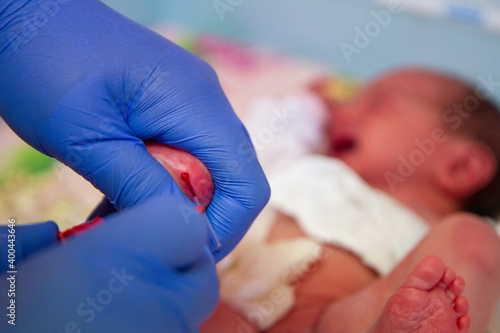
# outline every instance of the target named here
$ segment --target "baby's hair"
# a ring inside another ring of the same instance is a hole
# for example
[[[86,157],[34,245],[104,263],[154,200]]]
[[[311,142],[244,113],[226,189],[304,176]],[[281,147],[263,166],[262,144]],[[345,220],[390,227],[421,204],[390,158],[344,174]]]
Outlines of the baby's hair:
[[[454,84],[453,106],[457,105],[463,109],[469,117],[464,117],[459,125],[454,129],[458,135],[468,138],[485,145],[490,148],[493,153],[497,163],[496,173],[490,183],[466,199],[464,203],[463,209],[472,213],[482,216],[486,216],[497,219],[500,214],[500,112],[497,106],[486,96],[489,92],[485,86],[479,86],[475,87],[455,78],[448,77],[447,81]],[[444,112],[449,109],[452,105],[448,105]]]

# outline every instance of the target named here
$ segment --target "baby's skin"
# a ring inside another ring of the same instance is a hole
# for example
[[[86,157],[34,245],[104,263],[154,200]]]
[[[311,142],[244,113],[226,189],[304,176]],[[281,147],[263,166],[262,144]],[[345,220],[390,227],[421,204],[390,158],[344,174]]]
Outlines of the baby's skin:
[[[166,145],[153,142],[147,142],[146,147],[149,153],[168,171],[185,196],[194,202],[193,196],[186,181],[182,179],[181,175],[186,172],[189,176],[189,181],[201,205],[206,208],[211,200],[214,190],[214,185],[210,173],[203,163],[192,155],[186,152]]]
[[[435,255],[424,259],[416,266],[389,300],[378,319],[370,329],[368,333],[427,333],[438,332],[463,333],[469,331],[470,321],[467,298],[460,297],[466,283],[460,278]],[[352,255],[344,250],[324,245],[323,254],[317,264],[296,284],[296,305],[290,314],[267,332],[314,332],[316,324],[328,304],[343,296],[372,282],[377,276]],[[181,178],[182,173],[189,173],[192,186],[204,208],[209,204],[214,188],[210,173],[202,163],[189,153],[157,143],[148,143],[147,148],[151,155],[165,167],[187,197],[194,200],[187,184]],[[245,323],[237,313],[225,304],[220,303],[215,312],[201,328],[201,332],[236,332],[243,327],[245,332],[258,331],[249,323]],[[285,215],[280,215],[276,221],[266,241],[271,242],[305,236],[293,219]],[[345,270],[358,273],[338,281],[338,266],[352,265],[353,270]]]
[[[412,271],[400,287],[389,300],[378,320],[367,333],[382,333],[386,332],[395,333],[415,332],[422,333],[437,333],[442,332],[459,333],[468,332],[471,322],[468,312],[468,300],[461,295],[465,288],[465,283],[451,268],[447,268],[438,256],[430,256],[423,259]]]

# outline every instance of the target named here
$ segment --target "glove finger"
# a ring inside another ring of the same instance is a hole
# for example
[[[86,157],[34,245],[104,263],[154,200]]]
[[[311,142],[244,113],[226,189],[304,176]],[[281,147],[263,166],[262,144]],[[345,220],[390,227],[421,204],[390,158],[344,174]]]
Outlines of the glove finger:
[[[13,229],[6,227],[0,227],[0,273],[9,270],[15,270],[15,265],[33,254],[58,242],[58,227],[54,222],[50,221],[49,222],[16,226],[15,223]],[[16,259],[12,261],[14,266],[9,266],[9,254],[12,253],[11,258]],[[16,246],[9,253],[9,243]],[[8,242],[11,238],[12,242]],[[9,230],[14,230],[10,232]]]
[[[105,218],[105,223],[101,224],[82,235],[69,240],[81,242],[92,241],[96,238],[103,239],[111,244],[126,244],[127,250],[139,253],[143,256],[160,258],[165,266],[179,268],[189,267],[190,263],[197,260],[207,242],[207,232],[202,215],[195,210],[195,206],[187,198],[177,195],[168,195],[155,198],[121,213],[112,214]]]
[[[25,259],[33,254],[58,242],[58,225],[52,221],[42,223],[38,223],[30,225],[21,225],[16,227],[16,252],[20,259]]]
[[[153,197],[157,197],[166,194],[172,194],[184,198],[185,197],[175,181],[164,167],[148,153],[142,142],[134,140],[122,142],[121,141],[115,142],[111,141],[100,143],[99,146],[91,156],[92,162],[85,166],[86,172],[82,175],[103,192],[110,200],[110,201],[119,211],[144,202]]]
[[[221,260],[233,250],[241,240],[244,236],[244,234],[242,234],[231,242],[220,248],[212,252],[212,254],[214,258],[216,263],[217,263]]]
[[[166,169],[148,153],[142,141],[136,138],[130,137],[119,140],[103,140],[82,145],[70,145],[65,154],[56,156],[90,182],[105,195],[118,210],[122,210],[145,201],[152,197],[156,197],[165,194],[172,194],[184,197],[181,191]]]
[[[187,271],[183,271],[180,277],[183,285],[180,289],[183,297],[179,297],[180,301],[175,304],[180,313],[184,315],[184,322],[192,323],[196,329],[210,314],[216,306],[218,299],[218,281],[213,257],[207,247],[204,252],[198,259],[196,263]]]

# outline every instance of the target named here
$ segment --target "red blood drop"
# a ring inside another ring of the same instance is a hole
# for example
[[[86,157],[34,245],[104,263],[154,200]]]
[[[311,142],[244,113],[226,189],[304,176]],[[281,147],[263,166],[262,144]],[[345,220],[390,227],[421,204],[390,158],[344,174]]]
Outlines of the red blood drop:
[[[154,142],[147,142],[146,147],[149,153],[164,166],[182,191],[188,198],[194,202],[194,196],[198,199],[202,206],[206,208],[211,200],[214,190],[214,185],[210,174],[208,170],[201,161],[189,153],[176,148],[171,147],[167,145]]]

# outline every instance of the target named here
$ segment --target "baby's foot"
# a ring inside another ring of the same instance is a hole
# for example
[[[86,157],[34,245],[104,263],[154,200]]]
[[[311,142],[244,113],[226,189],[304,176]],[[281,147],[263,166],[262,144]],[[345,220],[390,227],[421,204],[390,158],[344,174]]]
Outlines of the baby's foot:
[[[468,309],[468,300],[464,297],[459,297],[465,287],[465,283],[451,268],[446,268],[442,260],[436,256],[429,256],[422,260],[413,270],[400,287],[389,300],[375,325],[370,329],[369,333],[462,333],[469,331],[471,318],[467,315]]]

